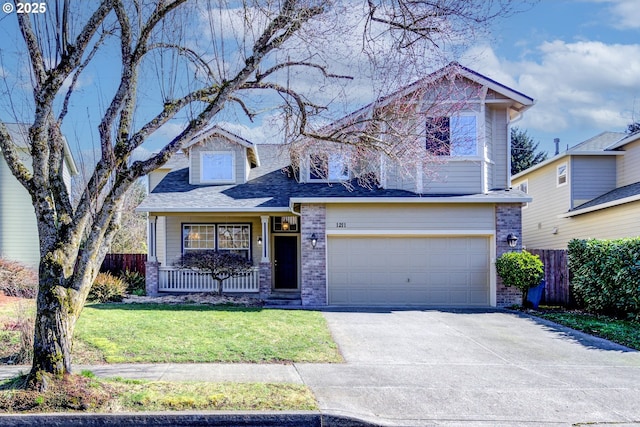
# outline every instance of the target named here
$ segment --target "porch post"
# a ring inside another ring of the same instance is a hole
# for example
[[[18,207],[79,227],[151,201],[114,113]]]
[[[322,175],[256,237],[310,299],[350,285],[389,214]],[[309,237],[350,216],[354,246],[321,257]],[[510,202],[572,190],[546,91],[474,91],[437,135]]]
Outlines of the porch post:
[[[269,216],[261,216],[262,232],[262,256],[261,263],[270,262],[270,255],[269,232]]]
[[[270,259],[269,221],[269,216],[261,216],[261,228],[262,246],[261,253],[262,257],[259,266],[259,292],[260,298],[265,299],[271,295],[272,281],[272,273]]]
[[[148,215],[148,252],[147,261],[152,262],[157,262],[156,241],[156,224],[157,216]]]

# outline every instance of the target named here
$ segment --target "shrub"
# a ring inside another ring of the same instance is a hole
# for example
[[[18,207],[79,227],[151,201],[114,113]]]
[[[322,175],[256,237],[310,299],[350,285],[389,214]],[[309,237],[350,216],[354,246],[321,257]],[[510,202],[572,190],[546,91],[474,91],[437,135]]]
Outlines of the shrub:
[[[94,282],[88,296],[88,300],[95,302],[118,302],[122,300],[126,294],[127,286],[123,280],[108,273],[99,273]]]
[[[523,250],[522,252],[508,252],[501,255],[496,261],[496,267],[497,273],[501,278],[504,285],[508,287],[514,286],[522,291],[523,301],[524,305],[529,288],[536,286],[541,282],[544,276],[543,264],[539,257]]]
[[[614,240],[576,239],[569,242],[568,249],[569,268],[572,274],[571,284],[577,302],[588,311],[623,318],[631,318],[640,319],[640,238]]]
[[[12,261],[6,259],[0,258],[0,291],[9,296],[25,298],[35,298],[38,290],[38,275],[36,271],[18,262]]]
[[[146,291],[146,281],[145,276],[140,273],[136,271],[131,271],[127,269],[121,272],[120,277],[127,285],[127,293],[135,295],[141,296],[145,295]]]

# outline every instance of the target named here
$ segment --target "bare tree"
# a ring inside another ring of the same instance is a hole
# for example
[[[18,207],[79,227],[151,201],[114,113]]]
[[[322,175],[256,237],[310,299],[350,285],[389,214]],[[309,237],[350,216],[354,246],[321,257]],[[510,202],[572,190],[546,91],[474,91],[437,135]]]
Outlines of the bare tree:
[[[310,135],[317,141],[347,142],[356,149],[379,149],[381,137],[367,137],[368,129],[378,129],[375,116],[364,128],[350,125],[348,131],[337,132],[313,126],[313,117],[336,99],[326,95],[328,86],[337,80],[346,85],[345,76],[355,72],[351,63],[332,69],[334,53],[365,50],[372,64],[365,74],[369,77],[384,76],[378,80],[387,91],[440,60],[432,55],[456,45],[495,18],[513,12],[511,0],[436,0],[432,1],[372,0],[363,4],[322,0],[251,0],[231,5],[218,1],[155,0],[102,0],[98,2],[54,0],[39,4],[39,13],[14,14],[16,52],[27,52],[13,62],[2,59],[0,78],[4,83],[6,113],[0,121],[0,148],[13,174],[31,195],[37,218],[41,255],[33,360],[28,383],[32,387],[44,390],[49,379],[71,372],[71,347],[74,327],[102,261],[119,228],[122,207],[127,191],[139,178],[163,164],[187,142],[231,107],[253,118],[264,105],[251,103],[262,93],[275,93],[292,121],[294,134]],[[99,113],[94,136],[100,156],[75,205],[63,181],[63,130],[65,123],[80,124],[88,113],[74,107],[82,95],[81,84],[96,60],[118,65],[115,75],[101,81],[91,118]],[[165,142],[158,152],[145,160],[131,161],[132,153],[155,135],[169,122],[182,125],[176,135]],[[10,120],[29,123],[30,166],[21,157],[4,123]],[[197,24],[207,22],[207,31]],[[407,76],[399,71],[412,70]]]

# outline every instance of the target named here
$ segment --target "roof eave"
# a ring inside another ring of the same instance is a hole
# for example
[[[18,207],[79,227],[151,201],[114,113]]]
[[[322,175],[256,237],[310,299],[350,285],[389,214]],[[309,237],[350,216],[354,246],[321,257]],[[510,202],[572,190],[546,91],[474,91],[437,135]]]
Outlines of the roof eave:
[[[640,201],[640,195],[631,196],[592,206],[587,208],[570,211],[566,213],[558,215],[558,218],[569,218],[580,215],[621,205],[624,204],[633,202]]]

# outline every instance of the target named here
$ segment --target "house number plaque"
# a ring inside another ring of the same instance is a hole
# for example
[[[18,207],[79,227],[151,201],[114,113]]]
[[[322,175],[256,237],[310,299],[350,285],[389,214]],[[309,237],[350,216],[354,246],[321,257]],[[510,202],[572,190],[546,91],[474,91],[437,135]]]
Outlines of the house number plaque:
[[[336,224],[336,228],[347,228],[347,223],[345,222],[337,222]]]

